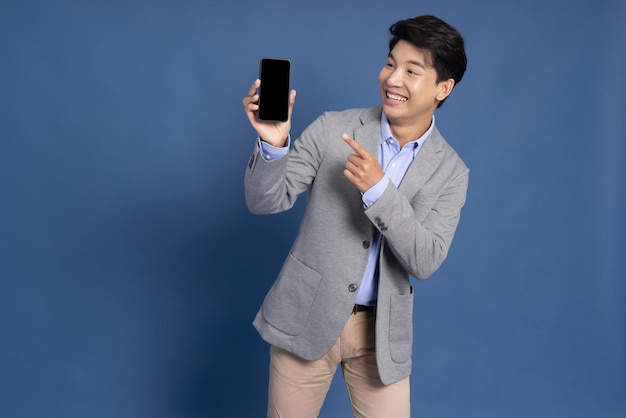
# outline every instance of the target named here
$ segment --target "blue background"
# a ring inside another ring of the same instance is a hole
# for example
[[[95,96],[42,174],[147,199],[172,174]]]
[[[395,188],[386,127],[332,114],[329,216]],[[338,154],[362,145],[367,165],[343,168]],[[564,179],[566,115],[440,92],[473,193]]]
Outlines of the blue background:
[[[438,0],[434,1],[175,1],[171,0],[43,1],[0,1],[0,416],[4,418],[63,417],[126,418],[262,417],[266,406],[268,348],[250,324],[297,231],[303,201],[290,212],[273,216],[251,216],[243,201],[243,174],[255,138],[240,102],[257,74],[261,56],[290,58],[293,85],[298,91],[292,130],[297,135],[323,111],[378,104],[377,75],[387,55],[388,26],[396,20],[427,13],[440,16],[458,28],[466,38],[469,66],[466,76],[437,115],[438,127],[471,168],[468,202],[447,262],[430,280],[416,284],[414,368],[412,378],[413,415],[425,417],[626,417],[626,148],[626,25],[626,3],[621,0],[555,1]],[[335,378],[321,416],[349,416],[349,407],[341,376]]]

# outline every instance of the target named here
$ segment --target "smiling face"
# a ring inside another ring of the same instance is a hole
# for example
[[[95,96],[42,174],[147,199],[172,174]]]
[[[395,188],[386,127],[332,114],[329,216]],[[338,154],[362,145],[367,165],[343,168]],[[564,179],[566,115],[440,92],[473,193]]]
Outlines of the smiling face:
[[[405,40],[400,40],[390,52],[386,63],[379,74],[379,81],[383,110],[389,121],[394,136],[401,142],[406,142],[416,139],[424,133],[428,128],[438,104],[450,94],[455,83],[451,78],[437,83],[437,72],[431,64],[430,59],[424,52]]]

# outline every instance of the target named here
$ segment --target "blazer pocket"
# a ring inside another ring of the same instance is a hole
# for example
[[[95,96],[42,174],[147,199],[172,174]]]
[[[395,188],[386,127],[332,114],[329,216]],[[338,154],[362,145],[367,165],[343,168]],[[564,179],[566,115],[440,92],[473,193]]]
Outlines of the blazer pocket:
[[[285,333],[292,336],[299,335],[303,330],[307,319],[321,279],[321,274],[305,265],[289,254],[277,279],[265,299],[262,310],[264,317],[272,326]]]
[[[389,336],[389,342],[391,359],[397,363],[403,363],[410,360],[412,354],[413,332],[412,318],[413,302],[413,294],[407,295],[391,295],[391,302]]]

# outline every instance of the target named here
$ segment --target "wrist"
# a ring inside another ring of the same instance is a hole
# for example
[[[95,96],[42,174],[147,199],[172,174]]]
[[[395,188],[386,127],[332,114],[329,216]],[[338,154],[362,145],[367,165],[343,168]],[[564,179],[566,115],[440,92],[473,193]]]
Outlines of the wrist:
[[[281,141],[267,140],[259,136],[260,141],[261,141],[273,147],[278,148],[284,148],[288,142],[289,140],[289,136],[288,136]]]

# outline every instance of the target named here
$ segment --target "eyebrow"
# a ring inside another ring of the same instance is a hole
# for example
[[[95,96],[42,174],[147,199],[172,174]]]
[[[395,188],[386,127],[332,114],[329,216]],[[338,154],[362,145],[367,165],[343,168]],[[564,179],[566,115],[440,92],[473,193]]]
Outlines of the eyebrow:
[[[421,61],[409,60],[408,63],[419,67],[423,69],[426,69],[426,65],[422,62]],[[396,58],[395,58],[391,52],[388,55],[388,57],[397,62]]]

